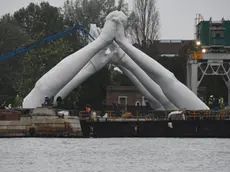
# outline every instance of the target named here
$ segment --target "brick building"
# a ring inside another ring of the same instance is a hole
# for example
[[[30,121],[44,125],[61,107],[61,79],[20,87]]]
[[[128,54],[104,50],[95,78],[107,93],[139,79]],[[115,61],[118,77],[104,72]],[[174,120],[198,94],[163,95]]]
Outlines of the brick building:
[[[106,104],[108,105],[112,105],[113,103],[117,103],[119,104],[133,106],[138,105],[142,105],[144,100],[144,98],[139,92],[136,88],[135,86],[108,86],[106,92],[107,90],[106,97]]]

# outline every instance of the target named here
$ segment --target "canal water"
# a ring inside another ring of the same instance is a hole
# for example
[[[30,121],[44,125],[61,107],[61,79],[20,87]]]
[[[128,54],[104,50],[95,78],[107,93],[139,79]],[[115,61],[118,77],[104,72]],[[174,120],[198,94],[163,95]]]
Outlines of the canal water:
[[[0,171],[3,172],[230,172],[230,139],[189,139],[167,138],[122,138],[100,139],[82,139],[36,138],[12,138],[8,139],[0,139]]]

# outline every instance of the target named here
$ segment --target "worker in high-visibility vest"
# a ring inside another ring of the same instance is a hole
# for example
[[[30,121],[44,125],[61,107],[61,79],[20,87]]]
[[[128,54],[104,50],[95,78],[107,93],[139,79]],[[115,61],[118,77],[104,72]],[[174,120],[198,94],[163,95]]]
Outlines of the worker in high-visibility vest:
[[[214,108],[215,100],[214,96],[212,95],[211,94],[208,101],[208,105],[211,109]]]
[[[223,109],[224,107],[224,98],[222,97],[220,97],[218,101],[218,102],[220,109]]]
[[[7,109],[11,109],[12,108],[12,104],[8,104],[8,106],[4,108]]]

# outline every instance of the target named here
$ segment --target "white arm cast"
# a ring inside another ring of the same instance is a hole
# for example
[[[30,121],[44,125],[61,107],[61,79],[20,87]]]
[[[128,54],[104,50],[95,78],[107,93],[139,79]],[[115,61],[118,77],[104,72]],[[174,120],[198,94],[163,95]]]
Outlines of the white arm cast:
[[[111,60],[114,55],[115,52],[113,52],[107,56],[105,55],[103,50],[101,50],[98,54],[93,57],[90,61],[72,80],[68,82],[68,84],[59,91],[56,95],[54,99],[54,104],[56,104],[56,101],[55,101],[59,96],[63,99],[65,99],[68,95],[70,93],[78,86],[88,78],[105,66],[107,64],[108,60]],[[151,95],[150,94],[138,80],[132,73],[123,67],[121,67],[124,72],[130,79],[134,84],[140,92],[144,96],[148,99],[152,108],[156,110],[162,110],[164,109],[160,103]]]
[[[119,67],[124,74],[128,77],[140,92],[150,103],[150,106],[155,110],[164,110],[164,107],[149,93],[137,78],[128,70],[121,66],[119,66]]]
[[[114,52],[111,53],[107,55],[105,54],[105,50],[102,50],[92,58],[77,75],[64,86],[55,96],[54,101],[55,106],[56,104],[56,100],[59,96],[63,99],[64,99],[77,87],[87,79],[95,73],[101,69],[106,65],[107,65],[109,60],[111,59],[114,54]]]
[[[65,58],[49,71],[38,80],[33,89],[27,96],[23,101],[23,108],[33,108],[40,107],[44,101],[44,97],[47,96],[49,97],[54,96],[85,66],[94,55],[113,41],[116,28],[116,23],[111,19],[114,14],[112,13],[107,16],[105,24],[99,37],[94,41],[78,51]]]
[[[188,110],[208,110],[209,108],[190,90],[183,84],[176,79],[174,75],[154,60],[133,46],[127,41],[123,41],[119,42],[119,44],[122,48],[141,68],[159,85],[163,92],[170,101],[174,103],[177,107],[182,109],[184,108]],[[133,70],[131,70],[133,73],[134,68]],[[150,88],[145,87],[148,89]]]
[[[108,62],[109,61],[117,63],[121,57],[113,57],[113,55],[109,55],[106,57],[104,53],[103,55],[103,50],[101,50],[98,54],[94,56],[86,66],[64,87],[59,91],[54,100],[54,104],[56,104],[56,100],[58,96],[62,97],[62,99],[63,99],[78,86],[85,80],[99,70],[105,66]],[[163,102],[167,102],[168,103],[164,103],[167,110],[178,109],[170,102],[168,102],[167,98],[166,98],[157,84],[149,78],[146,74],[142,77],[143,76],[138,74],[141,69],[136,65],[134,65],[134,68],[138,69],[137,74],[142,80],[142,82],[146,82],[145,79],[149,80],[150,84],[153,84],[153,88],[149,86],[152,91],[156,86],[157,90],[154,92],[153,90],[151,95],[135,76],[122,65],[126,65],[127,64],[122,61],[119,62],[121,68],[122,67],[125,71],[126,70],[125,74],[129,77],[131,81],[133,81],[136,86],[141,93],[148,99],[151,105],[154,109],[160,110],[164,109],[160,103],[154,98],[155,94],[157,94],[157,97],[162,97],[159,99]],[[91,25],[90,33],[96,38],[99,34],[99,30],[95,25]],[[117,55],[122,55],[122,52],[123,52],[116,43],[109,47],[113,50],[118,49],[121,53],[117,53]],[[132,62],[131,66],[134,62],[130,59],[132,58],[127,58]]]
[[[56,100],[59,95],[63,99],[65,99],[67,95],[71,92],[78,86],[88,78],[96,72],[105,66],[108,62],[112,60],[113,53],[112,55],[108,55],[106,56],[102,49],[101,51],[92,58],[80,72],[59,91],[56,95],[54,99],[54,104],[56,104]],[[141,93],[142,94],[148,99],[152,108],[158,110],[162,110],[164,109],[160,103],[150,94],[138,80],[132,73],[123,67],[122,68],[124,72],[130,79]],[[91,24],[90,29],[90,33],[92,37],[97,38],[100,34],[100,28],[97,28],[95,24]],[[109,47],[113,50],[119,48],[119,47],[116,43]]]
[[[129,70],[143,85],[148,92],[157,100],[158,100],[161,105],[167,110],[176,110],[178,109],[173,103],[169,101],[162,91],[158,84],[155,83],[139,66],[120,48],[118,48],[118,54],[116,57],[118,58],[113,58],[113,63],[123,67]]]
[[[135,47],[126,39],[124,32],[124,26],[127,21],[127,17],[121,12],[116,14],[119,19],[117,23],[116,41],[119,45],[142,69],[159,85],[166,96],[170,101],[174,103],[177,107],[182,109],[184,108],[188,110],[209,110],[208,106],[204,103],[189,89],[183,84],[177,80],[173,74],[156,61]],[[132,72],[134,71],[129,70]]]

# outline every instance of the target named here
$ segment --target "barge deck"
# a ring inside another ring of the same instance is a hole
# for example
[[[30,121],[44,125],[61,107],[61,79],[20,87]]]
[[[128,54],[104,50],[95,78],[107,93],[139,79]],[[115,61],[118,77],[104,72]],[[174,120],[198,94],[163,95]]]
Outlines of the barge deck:
[[[127,115],[120,117],[115,117],[112,111],[108,112],[108,116],[106,118],[99,116],[89,119],[84,116],[84,112],[75,112],[44,108],[36,108],[38,109],[27,110],[23,109],[19,110],[0,110],[0,137],[64,137],[87,138],[91,137],[96,138],[123,137],[188,137],[205,138],[209,137],[218,138],[230,138],[230,110],[217,111],[185,111],[183,121],[181,117],[173,119],[169,119],[168,112],[156,112],[143,116],[133,116]]]

